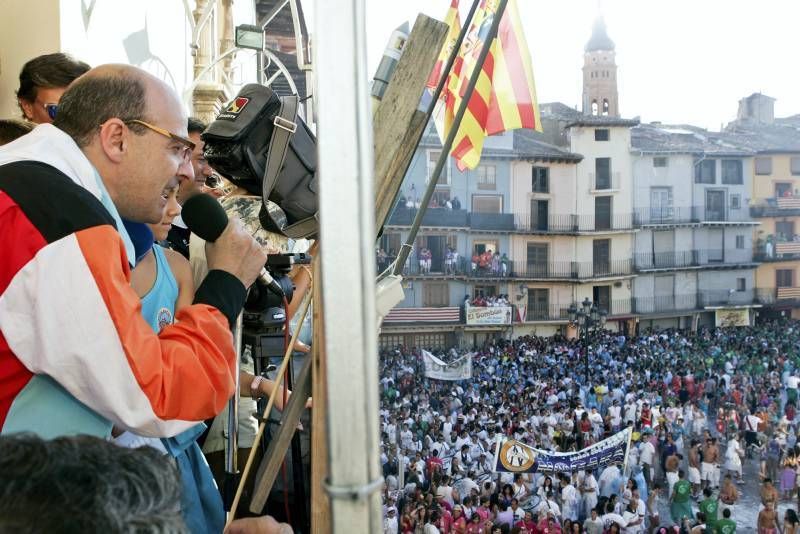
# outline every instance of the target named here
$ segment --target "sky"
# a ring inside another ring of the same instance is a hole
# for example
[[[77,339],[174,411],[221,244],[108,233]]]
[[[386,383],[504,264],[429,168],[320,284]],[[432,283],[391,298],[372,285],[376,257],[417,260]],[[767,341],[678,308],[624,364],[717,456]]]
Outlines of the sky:
[[[609,35],[616,45],[620,110],[622,117],[676,124],[685,123],[716,130],[736,117],[739,99],[758,91],[776,98],[776,117],[800,114],[800,69],[796,60],[799,52],[797,22],[800,18],[800,0],[605,0],[585,0],[516,0],[531,54],[539,103],[558,101],[580,108],[582,83],[583,48],[591,35],[592,23],[601,9],[605,19]],[[367,56],[370,72],[374,73],[392,30],[404,21],[413,21],[419,12],[442,20],[451,0],[367,0]],[[462,17],[466,16],[471,0],[461,0]]]

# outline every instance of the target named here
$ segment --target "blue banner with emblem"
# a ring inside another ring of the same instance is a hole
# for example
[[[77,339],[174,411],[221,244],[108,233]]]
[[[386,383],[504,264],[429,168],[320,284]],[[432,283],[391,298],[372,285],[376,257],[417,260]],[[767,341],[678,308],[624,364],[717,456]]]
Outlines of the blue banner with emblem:
[[[513,439],[498,437],[496,444],[494,460],[495,472],[524,473],[542,472],[547,473],[563,472],[568,473],[584,470],[590,471],[603,468],[611,464],[624,464],[626,460],[631,438],[631,429],[628,428],[612,436],[591,446],[575,452],[559,452],[540,450]]]

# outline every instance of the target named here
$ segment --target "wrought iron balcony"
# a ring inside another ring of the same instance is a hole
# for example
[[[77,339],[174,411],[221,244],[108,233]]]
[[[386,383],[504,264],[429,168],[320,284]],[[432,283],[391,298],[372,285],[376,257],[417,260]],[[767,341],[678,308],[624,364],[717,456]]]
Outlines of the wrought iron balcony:
[[[518,231],[537,234],[572,234],[582,232],[599,232],[632,230],[636,227],[633,214],[621,214],[617,213],[606,216],[567,214],[554,214],[546,216],[538,217],[529,213],[519,213],[514,215],[514,223]]]

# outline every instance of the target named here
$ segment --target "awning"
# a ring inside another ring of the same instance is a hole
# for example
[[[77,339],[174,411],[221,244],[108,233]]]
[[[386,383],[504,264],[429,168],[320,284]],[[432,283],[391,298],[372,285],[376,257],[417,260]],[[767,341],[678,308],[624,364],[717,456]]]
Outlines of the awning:
[[[455,324],[460,323],[460,311],[459,307],[422,307],[418,308],[395,308],[390,311],[384,319],[383,324],[387,326],[391,325],[419,323],[432,324],[450,323]]]

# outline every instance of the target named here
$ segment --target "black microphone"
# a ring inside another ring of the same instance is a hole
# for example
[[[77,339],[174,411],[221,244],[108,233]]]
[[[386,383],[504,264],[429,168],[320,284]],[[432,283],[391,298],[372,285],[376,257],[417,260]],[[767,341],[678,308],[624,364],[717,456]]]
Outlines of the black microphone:
[[[191,232],[208,242],[215,242],[224,231],[228,223],[228,217],[224,209],[215,198],[206,194],[196,194],[188,199],[182,207],[181,213],[183,220]],[[274,293],[281,297],[286,296],[283,290],[263,266],[258,278],[265,285]]]

